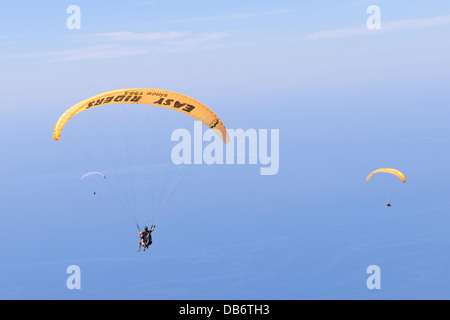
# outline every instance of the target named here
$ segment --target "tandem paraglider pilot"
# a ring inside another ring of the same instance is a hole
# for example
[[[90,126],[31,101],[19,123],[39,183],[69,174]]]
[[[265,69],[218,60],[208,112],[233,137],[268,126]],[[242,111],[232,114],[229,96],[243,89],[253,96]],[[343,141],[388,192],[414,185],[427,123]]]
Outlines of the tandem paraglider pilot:
[[[143,232],[142,233],[139,229],[139,237],[140,239],[138,252],[140,252],[142,246],[144,251],[152,244],[152,238],[151,234],[155,229],[155,225],[152,225],[150,231],[146,225]]]

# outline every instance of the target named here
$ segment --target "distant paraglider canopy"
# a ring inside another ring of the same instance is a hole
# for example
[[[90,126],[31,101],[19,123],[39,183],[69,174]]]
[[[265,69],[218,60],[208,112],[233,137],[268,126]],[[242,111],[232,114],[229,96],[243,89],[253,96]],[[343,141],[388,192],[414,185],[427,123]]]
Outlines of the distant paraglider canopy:
[[[372,172],[367,176],[366,181],[367,183],[369,180],[374,174],[382,172],[389,173],[394,175],[398,177],[404,184],[406,181],[406,179],[403,173],[398,170],[390,168],[382,168]]]
[[[106,176],[103,173],[99,172],[89,172],[85,174],[80,178],[80,181],[82,181],[89,177],[96,177],[98,177],[94,179],[99,179],[101,178],[106,180]],[[93,191],[93,194],[95,195],[98,193],[95,191]],[[91,178],[87,179],[89,180]]]
[[[103,173],[99,172],[89,172],[85,174],[79,179],[82,180],[89,176],[94,176],[92,175],[103,177],[105,180],[106,178],[106,177]]]

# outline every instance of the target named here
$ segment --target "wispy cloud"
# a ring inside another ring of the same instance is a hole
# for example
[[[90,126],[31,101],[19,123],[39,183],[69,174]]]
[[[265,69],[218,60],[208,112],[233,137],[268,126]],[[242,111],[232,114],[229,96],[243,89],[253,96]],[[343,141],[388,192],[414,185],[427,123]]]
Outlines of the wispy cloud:
[[[150,47],[152,52],[159,53],[178,53],[198,51],[204,51],[217,50],[232,47],[245,45],[245,44],[234,42],[228,42],[224,40],[232,35],[226,32],[213,32],[211,33],[190,34],[189,36],[165,41],[155,44]]]
[[[448,24],[450,23],[450,16],[444,16],[442,17],[438,17],[423,19],[416,19],[396,21],[381,23],[381,29],[375,30],[369,30],[366,26],[346,28],[331,30],[327,30],[308,34],[300,38],[302,40],[330,39],[374,34],[399,30],[414,29],[419,29],[438,26]]]
[[[88,37],[96,37],[114,41],[150,41],[171,40],[176,39],[187,35],[189,32],[155,32],[137,33],[125,31],[119,31],[121,32],[99,33],[88,35]]]
[[[202,44],[209,43],[223,39],[231,35],[228,34],[230,33],[224,32],[215,32],[211,33],[208,33],[196,34],[192,36],[174,40],[169,41],[165,42],[170,45],[177,46],[188,47],[197,46]]]
[[[200,17],[196,18],[181,20],[173,20],[167,22],[190,22],[213,21],[221,21],[234,20],[250,18],[261,16],[275,15],[287,13],[291,12],[291,10],[283,9],[279,9],[270,11],[265,12],[247,13],[235,13],[224,15],[204,17]]]
[[[47,58],[52,61],[66,61],[87,60],[104,59],[141,55],[149,53],[145,48],[139,47],[122,47],[114,45],[96,45],[94,46],[84,47],[75,49],[47,52],[24,54],[20,55],[20,57],[29,57],[27,58],[38,57]]]
[[[142,33],[137,33],[122,31],[118,32],[90,34],[85,38],[98,38],[98,42],[104,41],[106,43],[65,50],[23,54],[17,56],[24,58],[46,58],[51,61],[70,61],[89,60],[119,58],[129,56],[147,55],[153,53],[171,53],[195,51],[215,50],[236,45],[235,43],[226,43],[222,41],[231,35],[225,32],[198,33],[184,32],[168,32],[160,33],[156,32]],[[132,46],[130,43],[139,42]]]

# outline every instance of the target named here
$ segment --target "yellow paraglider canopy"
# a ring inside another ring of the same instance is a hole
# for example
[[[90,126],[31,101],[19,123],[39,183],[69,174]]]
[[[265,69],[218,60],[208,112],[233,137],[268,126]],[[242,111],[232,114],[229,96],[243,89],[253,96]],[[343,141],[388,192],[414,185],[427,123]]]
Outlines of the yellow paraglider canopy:
[[[225,143],[229,143],[229,137],[225,127],[217,115],[204,105],[197,101],[187,96],[173,92],[157,89],[141,89],[123,89],[106,92],[84,100],[78,103],[66,111],[59,119],[54,127],[53,136],[54,140],[59,140],[62,131],[67,122],[74,116],[79,113],[94,107],[110,104],[126,103],[131,104],[142,104],[158,106],[172,109],[190,116],[206,125],[213,130]]]
[[[392,174],[396,176],[401,179],[404,184],[406,181],[406,179],[403,173],[398,170],[390,168],[382,168],[372,172],[367,176],[366,181],[367,183],[371,177],[375,174],[380,172],[384,172]]]

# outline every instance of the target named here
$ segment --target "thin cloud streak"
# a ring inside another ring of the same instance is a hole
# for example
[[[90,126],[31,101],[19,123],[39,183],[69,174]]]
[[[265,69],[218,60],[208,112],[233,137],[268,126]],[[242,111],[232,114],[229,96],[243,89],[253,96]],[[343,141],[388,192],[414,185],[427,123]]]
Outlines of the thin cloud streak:
[[[120,32],[101,33],[91,34],[87,37],[97,37],[115,41],[152,41],[171,40],[179,38],[188,35],[188,32],[157,32],[137,33],[125,31],[118,31]]]
[[[237,45],[234,43],[225,43],[221,41],[231,35],[225,32],[218,32],[195,34],[191,34],[188,32],[177,32],[161,34],[147,33],[117,32],[102,34],[94,34],[88,36],[94,36],[103,37],[109,40],[115,40],[121,42],[140,40],[140,45],[132,46],[126,46],[115,43],[113,44],[102,44],[66,50],[48,52],[32,53],[18,55],[15,57],[26,58],[45,58],[55,62],[60,62],[88,60],[108,59],[151,54],[172,53],[178,53],[195,51],[216,50]],[[146,45],[142,42],[149,42],[153,45]]]
[[[308,34],[300,38],[302,40],[308,40],[331,39],[376,34],[398,30],[417,29],[439,26],[450,23],[450,16],[445,16],[441,17],[437,17],[424,19],[415,19],[398,21],[394,21],[383,23],[381,23],[381,29],[375,30],[377,29],[372,30],[365,27],[361,27],[345,28],[333,30],[327,30]]]
[[[141,47],[121,47],[114,45],[97,45],[95,46],[85,47],[81,48],[51,52],[47,52],[23,54],[19,57],[28,58],[38,58],[40,57],[47,58],[52,61],[60,62],[71,61],[105,59],[148,54],[150,52],[146,49]]]
[[[271,11],[256,13],[234,13],[226,15],[217,16],[203,17],[189,19],[183,20],[172,20],[167,22],[191,22],[214,21],[221,21],[234,20],[243,19],[261,16],[275,15],[287,13],[291,12],[291,10],[283,9],[279,9]]]

